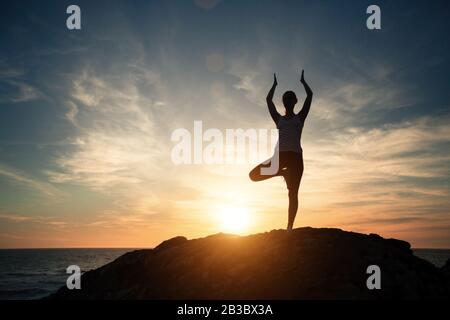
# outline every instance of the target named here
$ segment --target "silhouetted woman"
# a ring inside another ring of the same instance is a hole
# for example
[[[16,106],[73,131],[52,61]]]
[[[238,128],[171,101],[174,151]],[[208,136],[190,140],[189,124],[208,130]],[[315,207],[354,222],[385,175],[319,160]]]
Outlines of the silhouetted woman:
[[[274,73],[274,83],[267,96],[267,103],[270,114],[276,125],[279,131],[279,137],[277,146],[274,157],[255,167],[249,174],[251,180],[256,181],[264,180],[276,176],[283,176],[287,184],[289,198],[288,221],[287,230],[290,231],[293,227],[298,208],[298,192],[304,168],[301,144],[300,143],[303,126],[310,109],[313,94],[310,88],[304,79],[304,72],[302,69],[301,82],[307,94],[306,99],[301,110],[298,114],[294,114],[294,107],[298,101],[294,91],[288,91],[284,93],[282,98],[285,109],[285,115],[283,116],[278,113],[272,99],[278,82]],[[269,173],[266,172],[271,167],[276,169]],[[275,159],[278,152],[278,167]]]

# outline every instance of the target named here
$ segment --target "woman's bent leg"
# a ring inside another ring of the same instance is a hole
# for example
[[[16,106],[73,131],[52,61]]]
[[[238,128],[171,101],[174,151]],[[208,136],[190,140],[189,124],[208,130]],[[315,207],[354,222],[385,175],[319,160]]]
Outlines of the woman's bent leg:
[[[250,171],[249,176],[252,181],[260,181],[268,179],[279,175],[280,170],[278,170],[278,172],[274,174],[262,174],[261,169],[270,167],[271,164],[270,159],[260,164]]]

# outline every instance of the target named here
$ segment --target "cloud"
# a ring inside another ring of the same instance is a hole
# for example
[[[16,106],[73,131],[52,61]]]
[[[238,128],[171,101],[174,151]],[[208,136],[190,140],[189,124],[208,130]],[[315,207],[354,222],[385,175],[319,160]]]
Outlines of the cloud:
[[[260,106],[265,106],[266,104],[265,100],[267,93],[265,91],[267,86],[265,77],[274,73],[269,68],[267,60],[264,57],[260,56],[250,62],[245,54],[242,57],[230,59],[230,65],[228,73],[238,79],[238,81],[234,86],[235,89],[243,92],[248,100],[253,103]]]
[[[380,120],[384,122],[389,111],[401,108],[405,108],[417,103],[418,97],[411,94],[399,86],[381,84],[368,81],[355,82],[349,81],[339,81],[338,83],[331,86],[326,89],[320,88],[315,96],[311,110],[312,117],[318,120],[322,120],[327,121],[327,127],[331,126],[335,127],[345,125],[345,126],[364,123],[373,123]]]
[[[304,141],[305,176],[302,182],[309,197],[315,199],[315,206],[334,212],[361,212],[368,218],[372,214],[399,219],[415,214],[420,217],[426,214],[428,218],[444,215],[450,205],[448,188],[442,187],[450,181],[448,176],[450,155],[448,147],[450,143],[450,134],[449,119],[419,118],[419,119],[398,123],[394,125],[385,125],[375,129],[349,128],[341,132],[333,132],[329,137],[318,140],[308,140]],[[355,218],[351,216],[346,220]]]
[[[43,93],[37,88],[31,85],[22,79],[26,73],[22,70],[18,69],[7,68],[0,70],[0,82],[6,89],[5,93],[0,92],[0,103],[6,103],[4,102],[15,103],[19,103],[28,102],[40,99],[45,97]]]
[[[29,216],[15,215],[0,213],[0,219],[3,219],[8,220],[14,222],[19,222],[30,221],[34,219],[34,218]]]
[[[29,177],[24,173],[5,165],[0,163],[0,175],[4,176],[25,186],[38,191],[43,194],[51,197],[60,196],[63,194],[59,190],[52,185],[48,183],[33,179]]]
[[[132,79],[128,78],[118,81],[112,77],[101,77],[84,72],[73,81],[70,96],[73,100],[66,102],[69,109],[66,114],[66,118],[79,129],[79,134],[71,139],[73,150],[62,155],[55,160],[56,165],[62,170],[49,173],[52,181],[60,183],[65,182],[72,182],[99,190],[105,190],[120,184],[138,184],[147,178],[152,170],[152,164],[158,155],[158,140],[151,109],[154,103],[162,103],[158,100],[152,100],[141,94],[138,87],[140,79]],[[147,85],[152,86],[152,82]]]
[[[448,119],[420,118],[391,125],[385,125],[372,129],[357,127],[350,127],[338,132],[334,131],[328,141],[321,141],[320,145],[307,144],[312,148],[320,152],[322,156],[318,155],[314,158],[333,162],[334,166],[339,165],[345,166],[347,161],[351,161],[367,173],[373,171],[382,173],[386,175],[417,177],[437,177],[445,175],[446,171],[442,164],[450,158],[450,152],[439,148],[443,145],[450,143],[450,130]],[[353,171],[356,166],[351,166]]]
[[[329,74],[319,71],[315,74],[307,73],[307,80],[315,93],[308,123],[313,120],[318,127],[335,128],[339,126],[347,126],[378,123],[386,122],[387,114],[391,111],[410,107],[420,102],[421,98],[416,90],[411,89],[410,85],[392,80],[393,68],[386,64],[376,64],[372,66],[362,65],[360,60],[351,60],[344,72],[337,74]],[[284,68],[275,63],[280,59],[284,59],[281,54],[271,50],[267,52],[251,55],[242,50],[239,56],[235,56],[229,59],[229,68],[226,72],[238,79],[233,88],[243,93],[247,100],[251,103],[266,108],[265,98],[272,83],[272,75],[276,70]],[[295,74],[296,70],[290,70],[288,74],[278,75],[279,84],[276,91],[274,99],[280,113],[284,112],[281,101],[281,94],[285,88],[286,83],[285,76],[294,80],[290,84],[298,94],[299,100],[296,110],[301,110],[304,94]],[[296,61],[293,65],[300,65],[302,61]]]
[[[27,102],[39,99],[43,97],[44,96],[41,91],[40,91],[36,88],[28,84],[23,82],[13,81],[9,81],[9,83],[15,86],[17,90],[17,92],[10,99],[11,102],[18,103]]]
[[[72,77],[66,100],[67,111],[64,117],[76,128],[77,133],[68,140],[67,151],[61,152],[53,159],[54,169],[45,171],[52,183],[78,185],[109,196],[111,200],[110,206],[101,213],[107,216],[106,223],[114,217],[139,221],[147,216],[158,212],[160,192],[169,178],[166,169],[170,160],[165,149],[170,148],[166,141],[171,137],[163,128],[164,110],[167,104],[162,93],[163,86],[157,73],[141,66],[131,64],[120,71],[98,72],[85,70]]]
[[[78,108],[76,104],[72,101],[68,101],[67,104],[69,110],[65,113],[65,119],[67,120],[75,126],[77,126],[76,119],[78,112]]]
[[[13,214],[3,213],[0,212],[0,219],[6,220],[15,223],[22,223],[43,224],[48,225],[56,227],[63,227],[67,226],[67,223],[61,220],[54,217],[42,216],[30,216]]]

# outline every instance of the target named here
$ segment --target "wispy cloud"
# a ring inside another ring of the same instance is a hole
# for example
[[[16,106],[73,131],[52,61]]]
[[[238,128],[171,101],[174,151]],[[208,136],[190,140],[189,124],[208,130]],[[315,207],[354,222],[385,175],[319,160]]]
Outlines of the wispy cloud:
[[[235,89],[242,91],[250,102],[260,106],[266,106],[265,98],[267,94],[266,89],[264,86],[265,79],[273,74],[273,70],[269,70],[268,61],[262,56],[260,56],[255,59],[249,60],[245,54],[243,57],[230,59],[230,65],[227,72],[238,79],[238,81],[234,86]]]
[[[77,130],[76,134],[69,139],[68,151],[59,154],[54,160],[55,169],[45,171],[53,183],[78,185],[111,196],[111,206],[102,213],[109,218],[101,219],[105,224],[114,221],[140,221],[147,216],[158,212],[159,195],[158,191],[166,178],[168,157],[161,161],[161,157],[166,156],[167,152],[163,153],[168,147],[165,142],[170,136],[167,132],[161,129],[163,116],[159,110],[167,105],[161,93],[163,86],[157,73],[133,64],[117,73],[97,73],[93,71],[84,71],[74,77],[68,90],[67,110],[65,117]],[[97,220],[98,216],[91,219]]]
[[[341,212],[349,217],[342,217],[341,223],[355,219],[349,212],[363,214],[368,224],[372,223],[370,215],[375,215],[380,223],[389,219],[404,219],[414,214],[419,218],[444,217],[450,203],[450,196],[448,188],[442,188],[450,182],[448,177],[450,154],[447,147],[450,143],[449,119],[420,118],[413,121],[407,121],[393,125],[385,125],[375,129],[351,128],[321,140],[306,140],[304,145],[306,164],[305,176],[302,183],[312,204],[308,205],[326,211]],[[445,217],[446,221],[450,223],[450,217]]]
[[[28,84],[23,82],[13,81],[9,81],[9,83],[16,87],[17,91],[14,95],[10,97],[10,101],[16,103],[27,102],[31,101],[36,100],[43,97],[44,96],[41,91],[34,87]]]
[[[68,101],[67,104],[68,110],[65,114],[65,119],[75,126],[78,126],[76,122],[76,118],[79,111],[79,110],[76,104],[72,101]]]
[[[0,69],[0,82],[3,86],[7,87],[7,92],[0,93],[0,103],[6,103],[4,102],[15,103],[19,103],[32,101],[43,98],[44,94],[37,88],[33,86],[26,82],[23,78],[26,73],[20,69],[6,68],[4,69]]]
[[[66,153],[56,159],[56,164],[62,170],[49,172],[52,182],[71,182],[83,185],[99,190],[107,190],[119,184],[137,184],[148,178],[152,169],[152,164],[159,151],[158,139],[151,108],[155,102],[141,94],[138,82],[145,80],[128,78],[119,81],[114,77],[104,78],[84,72],[74,80],[70,93],[72,99],[67,102],[69,109],[66,114],[66,118],[78,128],[79,134],[72,138],[72,151]],[[149,73],[144,75],[146,84],[150,89],[155,84],[149,81]]]
[[[67,222],[62,221],[62,219],[60,219],[53,217],[45,216],[23,215],[13,214],[1,213],[0,211],[0,219],[7,220],[14,223],[22,223],[27,222],[25,223],[40,224],[44,224],[48,226],[60,227],[64,227],[67,226]]]
[[[20,171],[0,163],[0,176],[4,176],[29,188],[36,190],[45,195],[53,197],[56,196],[61,196],[62,192],[52,185],[46,182],[34,179],[29,177],[24,173]]]
[[[365,108],[370,107],[374,109],[373,111],[380,111],[380,109],[390,109],[402,107],[405,105],[403,103],[399,104],[400,99],[402,96],[400,92],[394,88],[365,84],[348,82],[340,86],[330,93],[326,93],[329,108],[337,107],[341,111],[345,111],[352,112],[359,111]],[[334,101],[334,105],[329,105],[330,101]]]

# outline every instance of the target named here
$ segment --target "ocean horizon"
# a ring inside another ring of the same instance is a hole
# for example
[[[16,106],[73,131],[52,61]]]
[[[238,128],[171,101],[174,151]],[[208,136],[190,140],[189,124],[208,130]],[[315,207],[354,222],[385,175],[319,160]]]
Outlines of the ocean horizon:
[[[83,273],[98,268],[113,261],[122,255],[128,252],[140,249],[141,248],[28,248],[18,249],[0,249],[0,300],[21,300],[40,299],[53,293],[66,284],[66,280],[69,275],[66,272],[67,267],[71,265],[78,265]],[[422,248],[414,248],[413,251],[416,256],[428,261],[438,267],[442,267],[450,257],[450,249]]]

